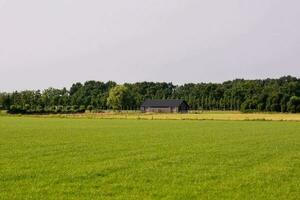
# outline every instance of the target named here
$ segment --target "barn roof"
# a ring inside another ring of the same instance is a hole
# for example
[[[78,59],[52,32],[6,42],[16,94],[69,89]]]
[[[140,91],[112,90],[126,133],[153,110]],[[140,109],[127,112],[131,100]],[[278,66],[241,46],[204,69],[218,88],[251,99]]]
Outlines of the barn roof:
[[[172,99],[161,100],[157,99],[147,99],[149,100],[145,100],[145,102],[140,106],[145,107],[177,107],[181,105],[183,103],[187,104],[186,103],[184,100]]]

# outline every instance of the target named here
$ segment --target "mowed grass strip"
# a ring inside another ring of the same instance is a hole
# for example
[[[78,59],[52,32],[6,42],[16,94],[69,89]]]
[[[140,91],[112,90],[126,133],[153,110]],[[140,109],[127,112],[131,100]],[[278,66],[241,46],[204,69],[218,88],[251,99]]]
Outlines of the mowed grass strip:
[[[0,117],[0,199],[189,199],[299,199],[300,193],[300,122],[228,121],[121,120],[74,119],[39,118],[21,117]]]
[[[223,121],[227,120],[232,121],[300,121],[300,113],[295,114],[287,113],[243,113],[236,111],[237,112],[231,111],[223,111],[215,112],[211,111],[211,112],[208,111],[197,113],[180,114],[176,113],[152,113],[128,112],[124,111],[122,112],[111,112],[95,113],[73,114],[39,115],[34,115],[34,117],[53,118],[77,118],[100,119],[129,119],[134,120],[138,119],[151,120],[216,120]]]

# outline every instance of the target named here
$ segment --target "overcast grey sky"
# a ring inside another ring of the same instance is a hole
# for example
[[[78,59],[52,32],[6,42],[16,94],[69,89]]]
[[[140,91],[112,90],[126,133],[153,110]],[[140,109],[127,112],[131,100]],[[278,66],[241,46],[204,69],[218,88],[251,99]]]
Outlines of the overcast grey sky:
[[[179,84],[189,82],[220,82],[226,80],[238,78],[252,79],[269,77],[273,78],[289,74],[300,77],[300,0],[139,0],[0,0],[0,90],[5,91],[70,86],[72,82],[91,80],[113,80],[120,83],[142,81],[165,81]]]

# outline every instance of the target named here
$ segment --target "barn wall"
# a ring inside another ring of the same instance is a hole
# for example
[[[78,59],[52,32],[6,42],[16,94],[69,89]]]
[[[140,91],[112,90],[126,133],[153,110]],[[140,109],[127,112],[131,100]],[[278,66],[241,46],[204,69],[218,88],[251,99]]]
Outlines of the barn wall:
[[[148,107],[147,109],[146,107],[146,112],[150,112],[163,113],[168,113],[172,112],[171,108],[170,107],[166,108],[156,108]]]
[[[159,107],[161,108],[155,107],[141,107],[141,111],[143,112],[147,112],[162,113],[173,113],[184,112],[182,113],[188,112],[188,106],[185,104],[181,104],[180,107]]]

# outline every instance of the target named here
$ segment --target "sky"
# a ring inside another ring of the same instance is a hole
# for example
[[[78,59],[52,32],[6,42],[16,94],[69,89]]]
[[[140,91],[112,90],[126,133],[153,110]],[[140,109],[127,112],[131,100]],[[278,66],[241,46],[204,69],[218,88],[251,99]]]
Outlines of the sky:
[[[0,91],[7,91],[31,89],[37,89],[70,87],[72,83],[93,80],[105,81],[113,80],[119,83],[145,81],[163,81],[178,84],[193,82],[220,82],[240,78],[250,79],[267,78],[276,78],[286,75],[300,76],[300,0],[142,0],[20,0],[0,0]]]

